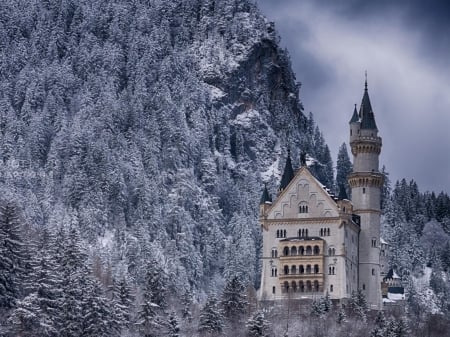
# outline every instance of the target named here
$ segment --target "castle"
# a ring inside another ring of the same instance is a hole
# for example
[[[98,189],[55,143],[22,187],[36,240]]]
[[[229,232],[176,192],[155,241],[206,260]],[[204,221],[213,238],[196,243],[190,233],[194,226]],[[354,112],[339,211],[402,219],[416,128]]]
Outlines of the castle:
[[[358,113],[356,106],[350,121],[350,144],[353,157],[353,172],[349,175],[348,180],[351,190],[351,201],[344,198],[336,198],[310,173],[303,157],[301,167],[294,173],[289,153],[277,197],[273,203],[266,187],[260,202],[260,221],[263,233],[262,276],[259,294],[260,300],[303,299],[312,299],[328,293],[332,299],[341,300],[349,299],[353,291],[360,289],[365,295],[371,309],[382,309],[380,265],[380,201],[383,176],[379,171],[379,157],[383,140],[379,136],[369,97],[366,80],[362,102]]]

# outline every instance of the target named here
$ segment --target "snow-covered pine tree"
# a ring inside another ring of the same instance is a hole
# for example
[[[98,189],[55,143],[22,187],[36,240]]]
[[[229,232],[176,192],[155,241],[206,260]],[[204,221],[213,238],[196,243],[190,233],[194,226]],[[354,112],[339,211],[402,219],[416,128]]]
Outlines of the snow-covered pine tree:
[[[237,276],[235,276],[229,280],[228,280],[222,293],[222,297],[220,302],[221,308],[222,306],[224,316],[231,322],[235,322],[239,320],[240,317],[242,317],[246,310],[248,304],[246,292],[246,289],[244,285]]]
[[[180,337],[180,328],[177,315],[176,314],[174,311],[171,311],[167,324],[167,336],[170,337]]]
[[[351,200],[351,190],[347,180],[348,176],[352,171],[352,164],[349,157],[346,144],[344,142],[340,147],[338,152],[336,164],[336,192],[338,196],[341,192],[340,189],[343,188],[347,196],[347,199]]]
[[[2,257],[0,260],[0,313],[6,309],[12,308],[17,300],[21,297],[22,290],[21,287],[24,277],[24,265],[26,260],[25,247],[21,232],[22,228],[19,208],[15,202],[4,200],[0,200],[0,256]]]
[[[219,334],[223,331],[224,325],[223,319],[224,321],[223,315],[219,307],[218,302],[214,294],[210,294],[207,299],[206,302],[200,312],[198,330],[202,334],[207,334],[205,335],[214,334]]]
[[[268,321],[264,318],[264,314],[263,312],[259,310],[254,313],[252,317],[248,320],[246,324],[247,330],[247,336],[250,337],[268,337],[270,334],[270,325]]]

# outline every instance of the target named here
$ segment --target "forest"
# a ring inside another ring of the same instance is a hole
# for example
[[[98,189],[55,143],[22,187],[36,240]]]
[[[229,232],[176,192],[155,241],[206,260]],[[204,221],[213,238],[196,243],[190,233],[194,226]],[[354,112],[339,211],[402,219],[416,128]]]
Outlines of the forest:
[[[292,71],[288,52],[280,47],[280,39],[273,24],[262,15],[252,0],[132,0],[35,0],[9,0],[0,4],[0,336],[182,336],[189,335],[284,336],[350,336],[350,330],[357,336],[368,323],[376,336],[440,336],[449,326],[450,199],[447,193],[421,192],[415,182],[398,181],[391,186],[387,178],[383,194],[383,236],[391,246],[390,264],[401,274],[409,295],[406,311],[386,312],[386,317],[369,312],[357,293],[345,311],[325,298],[300,306],[290,302],[270,307],[255,301],[260,279],[261,234],[257,219],[258,203],[265,182],[271,192],[276,192],[288,149],[297,169],[301,151],[313,158],[310,169],[318,179],[336,193],[345,183],[351,165],[345,144],[341,146],[335,169],[329,148],[311,113],[306,113],[300,99],[301,86]],[[426,286],[417,281],[430,273]]]

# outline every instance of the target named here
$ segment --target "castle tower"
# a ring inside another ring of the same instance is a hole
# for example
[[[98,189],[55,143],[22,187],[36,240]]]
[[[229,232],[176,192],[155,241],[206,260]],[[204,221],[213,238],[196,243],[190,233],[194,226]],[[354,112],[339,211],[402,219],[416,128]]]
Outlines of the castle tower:
[[[379,137],[374,115],[369,98],[366,79],[364,92],[360,109],[358,114],[355,107],[350,123],[350,144],[353,157],[353,171],[348,178],[352,193],[352,200],[354,213],[360,216],[360,224],[361,228],[359,240],[359,275],[358,286],[366,296],[370,309],[381,309],[382,305],[381,292],[380,261],[380,201],[383,176],[379,171],[379,158],[383,140]]]

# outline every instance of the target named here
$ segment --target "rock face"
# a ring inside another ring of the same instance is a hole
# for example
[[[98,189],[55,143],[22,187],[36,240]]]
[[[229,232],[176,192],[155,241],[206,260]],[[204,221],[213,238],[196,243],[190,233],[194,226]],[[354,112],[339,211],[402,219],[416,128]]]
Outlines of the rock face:
[[[220,273],[241,275],[246,282],[257,280],[260,237],[256,216],[263,179],[275,192],[288,145],[297,164],[301,149],[320,160],[327,157],[327,148],[311,117],[304,117],[298,95],[299,85],[293,75],[287,53],[280,49],[274,28],[250,1],[178,0],[133,1],[117,0],[78,1],[64,0],[58,2],[14,0],[0,4],[0,70],[0,95],[1,189],[20,204],[30,225],[55,227],[75,225],[90,245],[99,246],[103,261],[110,261],[113,274],[130,273],[139,283],[140,269],[151,256],[176,276],[170,280],[174,289],[198,288]],[[327,175],[319,166],[315,173]]]

